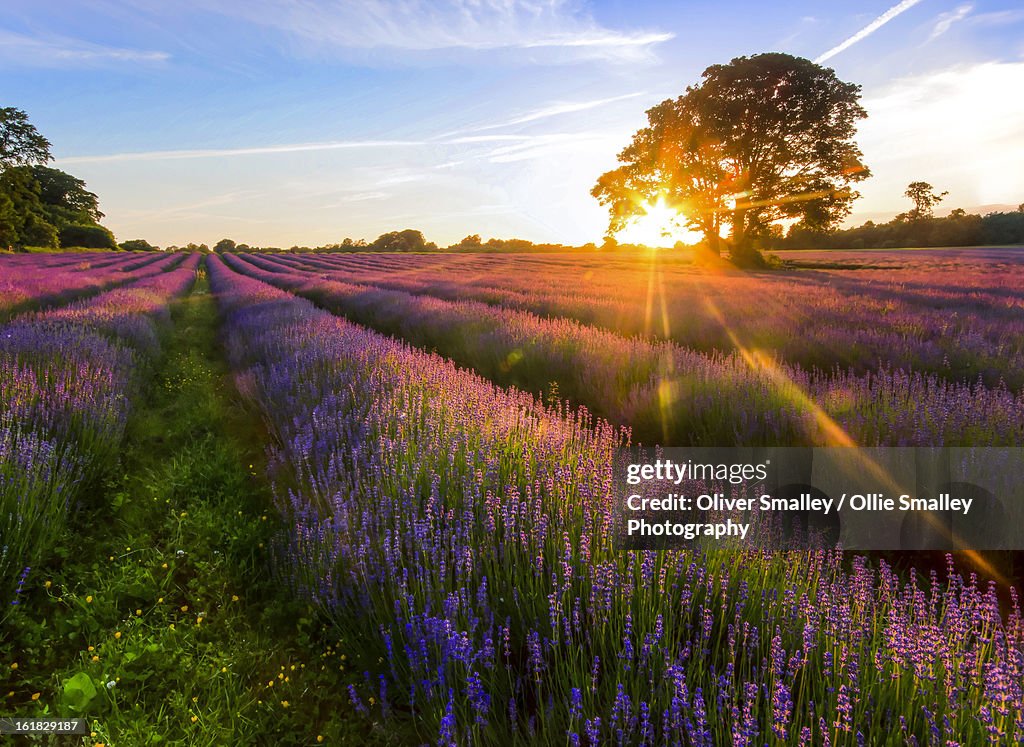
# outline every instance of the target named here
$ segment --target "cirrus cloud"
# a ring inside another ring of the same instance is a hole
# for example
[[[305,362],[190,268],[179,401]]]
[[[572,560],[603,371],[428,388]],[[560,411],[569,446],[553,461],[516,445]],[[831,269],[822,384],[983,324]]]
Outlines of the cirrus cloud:
[[[559,53],[570,58],[601,58],[617,60],[634,60],[648,57],[653,46],[674,38],[673,32],[613,29],[597,23],[579,3],[562,0],[341,0],[310,0],[283,5],[273,0],[251,0],[245,3],[223,0],[191,0],[196,7],[285,32],[321,50],[384,50],[412,52],[512,50]]]
[[[172,56],[168,53],[155,50],[144,50],[107,46],[77,39],[53,35],[28,35],[0,29],[0,65],[23,67],[58,67],[123,63],[130,64],[166,62]]]

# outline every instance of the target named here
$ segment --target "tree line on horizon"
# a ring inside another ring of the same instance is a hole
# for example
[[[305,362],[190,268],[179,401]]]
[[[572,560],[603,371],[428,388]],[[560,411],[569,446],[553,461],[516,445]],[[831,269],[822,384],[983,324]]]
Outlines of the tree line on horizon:
[[[346,237],[341,242],[324,244],[315,247],[295,245],[287,248],[272,246],[259,246],[236,242],[229,238],[221,239],[213,245],[190,243],[183,246],[170,245],[165,250],[176,251],[224,252],[305,253],[354,252],[479,252],[483,253],[548,252],[595,251],[602,248],[592,242],[577,246],[554,243],[538,243],[516,238],[507,239],[493,238],[482,240],[479,234],[470,235],[456,243],[442,248],[434,242],[427,240],[421,231],[414,229],[405,230],[386,232],[373,241]],[[139,250],[157,250],[155,246],[140,241],[127,243],[120,246]],[[643,249],[640,245],[622,244],[613,241],[604,243],[603,248],[628,248]]]
[[[984,215],[968,213],[962,208],[953,209],[947,216],[939,217],[934,216],[934,208],[948,193],[937,194],[931,184],[923,181],[911,182],[904,194],[913,201],[913,208],[896,216],[888,222],[877,223],[869,220],[859,226],[828,232],[795,225],[783,236],[780,232],[766,242],[767,247],[773,249],[840,249],[844,250],[933,247],[991,246],[1024,244],[1024,202],[1011,212],[991,212]]]

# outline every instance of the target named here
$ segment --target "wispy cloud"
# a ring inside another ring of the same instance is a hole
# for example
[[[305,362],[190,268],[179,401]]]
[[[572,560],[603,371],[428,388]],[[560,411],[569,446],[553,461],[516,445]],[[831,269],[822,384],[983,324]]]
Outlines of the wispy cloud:
[[[426,145],[427,141],[397,140],[351,140],[286,144],[220,149],[165,150],[65,157],[55,159],[58,164],[94,163],[136,161],[152,161],[234,157],[255,155],[318,151],[375,148],[412,147]]]
[[[964,205],[1009,202],[1024,194],[1024,149],[1019,148],[1020,134],[1024,129],[1024,101],[1005,92],[1024,89],[1024,62],[989,62],[970,65],[962,65],[918,76],[897,79],[863,101],[870,115],[860,126],[858,139],[874,177],[858,189],[864,194],[863,210],[885,210],[911,179],[923,179],[951,192],[950,202],[962,201]]]
[[[579,3],[566,0],[310,0],[283,5],[275,0],[250,0],[244,3],[226,0],[191,0],[197,7],[284,31],[316,45],[320,49],[386,49],[426,52],[441,50],[559,50],[577,57],[635,59],[647,56],[652,46],[673,39],[674,33],[646,30],[619,30],[602,26],[581,10]]]
[[[71,65],[117,63],[161,63],[170,59],[170,54],[160,51],[142,50],[105,46],[81,40],[57,36],[33,36],[0,30],[0,64],[13,65],[21,67],[61,67]]]
[[[450,133],[451,137],[445,136],[438,138],[437,142],[445,144],[469,144],[484,143],[528,141],[534,139],[539,136],[524,134],[502,134],[480,135],[462,135],[456,136],[458,133]]]
[[[903,0],[890,8],[856,33],[816,58],[814,62],[820,64],[839,54],[872,34],[893,19],[919,3],[922,0]]]
[[[974,5],[969,3],[958,6],[955,10],[940,14],[935,24],[929,37],[928,41],[934,40],[946,33],[951,28],[953,24],[966,18],[974,9]]]
[[[348,194],[338,198],[337,202],[332,205],[323,206],[325,207],[336,206],[337,204],[348,203],[372,201],[387,199],[391,196],[389,193],[381,191],[372,191],[368,192],[359,192]]]
[[[224,193],[214,194],[201,200],[177,205],[162,205],[157,209],[150,209],[139,211],[126,211],[122,217],[130,221],[142,223],[157,222],[172,222],[186,218],[201,216],[212,216],[208,208],[223,207],[249,201],[266,193],[256,190],[246,189],[229,191]],[[227,215],[215,214],[218,219],[234,219]]]
[[[407,148],[504,144],[487,152],[487,156],[493,160],[519,160],[519,154],[543,146],[592,139],[600,135],[590,132],[536,134],[499,134],[456,136],[419,140],[351,140],[298,143],[217,149],[161,150],[61,157],[54,160],[57,165],[181,160],[215,158],[229,158],[320,151]],[[378,186],[399,184],[424,178],[402,174],[383,176],[376,182]],[[461,161],[441,163],[437,168],[458,165]]]
[[[560,102],[551,104],[505,121],[476,127],[471,131],[482,131],[515,126],[534,122],[565,114],[585,111],[645,95],[645,92],[635,92],[623,95],[586,101],[568,102]]]
[[[582,133],[554,133],[529,137],[515,143],[493,148],[484,155],[487,161],[494,163],[510,163],[554,156],[564,157],[567,149],[591,146],[594,142],[609,142],[610,135],[593,132],[584,132]]]
[[[544,38],[527,39],[508,45],[523,48],[560,47],[593,47],[616,48],[644,47],[671,40],[675,35],[669,32],[618,32],[589,29],[583,32],[575,32],[559,34]],[[482,48],[495,48],[507,45],[498,39],[485,44]]]
[[[1021,23],[1024,19],[1024,10],[1008,10],[1004,11],[996,11],[977,14],[971,17],[970,24],[977,26],[1007,26]]]

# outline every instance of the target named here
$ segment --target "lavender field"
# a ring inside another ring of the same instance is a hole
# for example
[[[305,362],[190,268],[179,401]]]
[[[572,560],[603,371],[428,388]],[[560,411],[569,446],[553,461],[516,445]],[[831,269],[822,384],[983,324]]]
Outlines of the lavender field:
[[[291,604],[307,605],[333,642],[317,680],[320,702],[344,711],[368,742],[458,745],[1014,744],[1024,742],[1024,629],[1015,577],[993,576],[963,556],[918,566],[833,550],[770,553],[751,549],[622,552],[614,538],[613,453],[626,445],[1024,446],[1024,250],[956,250],[783,253],[788,269],[754,272],[695,264],[666,252],[604,254],[55,254],[0,256],[0,620],[5,625],[50,596],[51,569],[91,537],[74,519],[97,502],[111,501],[110,475],[122,471],[127,427],[157,377],[176,324],[175,305],[205,298],[234,399],[260,422],[250,435],[265,458],[249,475],[270,496],[263,511],[278,518],[245,579],[204,579],[222,590],[270,579]],[[223,656],[206,669],[237,677],[228,708],[295,710],[302,694],[284,696],[285,676],[243,669]],[[123,674],[96,697],[109,713],[127,711],[135,691],[160,685]],[[143,625],[145,604],[132,598],[121,603],[126,625]],[[195,581],[170,574],[159,588],[160,602]],[[184,700],[185,730],[203,726],[202,704]],[[83,667],[108,665],[76,638]],[[311,740],[327,716],[307,712]],[[197,609],[182,597],[178,626]],[[206,657],[184,646],[170,657]],[[200,498],[223,514],[210,490]]]

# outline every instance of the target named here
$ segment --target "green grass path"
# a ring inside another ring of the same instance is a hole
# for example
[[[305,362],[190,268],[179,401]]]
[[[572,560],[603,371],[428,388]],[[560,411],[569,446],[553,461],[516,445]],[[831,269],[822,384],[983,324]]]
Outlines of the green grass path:
[[[308,607],[292,602],[271,576],[267,557],[276,522],[261,462],[267,436],[258,417],[241,404],[219,350],[217,311],[202,275],[192,293],[174,304],[174,326],[164,343],[164,357],[131,420],[120,475],[114,476],[94,505],[75,516],[72,533],[50,567],[39,569],[37,586],[26,588],[19,610],[0,632],[0,714],[27,717],[83,715],[91,719],[93,734],[80,743],[137,747],[150,744],[195,745],[409,743],[355,713],[348,701],[346,685],[363,683],[358,650],[350,651],[322,626]]]

